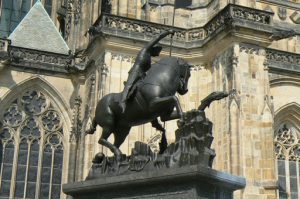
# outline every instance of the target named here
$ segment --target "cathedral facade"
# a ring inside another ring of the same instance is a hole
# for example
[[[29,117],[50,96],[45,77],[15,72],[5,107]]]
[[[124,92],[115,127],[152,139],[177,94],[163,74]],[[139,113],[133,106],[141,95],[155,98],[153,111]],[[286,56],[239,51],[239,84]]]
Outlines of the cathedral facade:
[[[173,38],[167,37],[161,41],[163,49],[159,58],[154,58],[153,62],[170,55],[183,58],[192,65],[188,94],[178,97],[184,111],[196,109],[207,95],[214,91],[228,91],[235,89],[237,94],[213,103],[206,111],[208,118],[214,123],[213,132],[214,139],[213,144],[216,154],[213,168],[218,170],[245,177],[247,184],[245,189],[235,192],[234,198],[239,199],[295,199],[300,197],[300,22],[300,0],[192,0],[190,5],[174,9],[174,0],[3,0],[0,4],[0,73],[0,198],[67,198],[60,187],[65,183],[85,180],[94,157],[99,151],[111,156],[109,149],[97,144],[102,132],[100,126],[94,135],[86,135],[85,132],[91,124],[98,100],[108,93],[121,92],[131,67],[139,50],[156,35],[165,30],[175,30]],[[134,127],[126,140],[121,147],[123,153],[130,154],[135,141],[150,143],[153,138],[161,135],[149,124]],[[165,123],[169,143],[175,140],[176,121]]]

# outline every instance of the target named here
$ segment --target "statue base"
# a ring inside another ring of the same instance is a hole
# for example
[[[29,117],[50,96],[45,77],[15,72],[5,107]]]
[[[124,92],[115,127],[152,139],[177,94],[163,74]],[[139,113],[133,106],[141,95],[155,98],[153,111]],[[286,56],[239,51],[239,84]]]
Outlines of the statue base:
[[[141,172],[115,176],[110,176],[73,183],[63,185],[63,191],[74,199],[126,199],[154,199],[158,198],[163,199],[233,199],[233,191],[244,188],[246,183],[244,178],[217,171],[205,166],[196,165],[178,168],[164,169],[153,171],[141,171]]]

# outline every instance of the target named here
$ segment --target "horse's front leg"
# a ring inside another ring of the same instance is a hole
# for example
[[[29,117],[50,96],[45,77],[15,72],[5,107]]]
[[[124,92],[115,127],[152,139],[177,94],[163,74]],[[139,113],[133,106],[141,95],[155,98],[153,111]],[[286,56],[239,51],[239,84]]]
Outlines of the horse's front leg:
[[[151,122],[152,126],[153,127],[157,130],[161,131],[162,133],[161,142],[159,144],[160,149],[159,154],[161,154],[166,150],[168,145],[166,137],[166,132],[165,128],[161,125],[157,118],[155,119]]]
[[[167,97],[157,98],[151,101],[149,107],[151,111],[160,111],[166,107],[167,106],[171,104],[171,105],[176,107],[176,110],[173,110],[171,113],[161,117],[162,122],[163,121],[165,121],[182,118],[183,116],[182,108],[181,107],[178,98],[175,96],[169,96]]]

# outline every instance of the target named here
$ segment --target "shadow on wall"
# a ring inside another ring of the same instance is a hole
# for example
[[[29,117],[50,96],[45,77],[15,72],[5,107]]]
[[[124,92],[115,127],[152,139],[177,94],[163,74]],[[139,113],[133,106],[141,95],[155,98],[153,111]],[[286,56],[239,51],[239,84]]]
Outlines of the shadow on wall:
[[[6,70],[7,65],[3,66],[0,66],[0,90],[1,88],[1,87],[10,88],[11,88],[17,84],[14,80],[12,76],[12,72],[10,70]],[[1,92],[0,95],[1,97]]]

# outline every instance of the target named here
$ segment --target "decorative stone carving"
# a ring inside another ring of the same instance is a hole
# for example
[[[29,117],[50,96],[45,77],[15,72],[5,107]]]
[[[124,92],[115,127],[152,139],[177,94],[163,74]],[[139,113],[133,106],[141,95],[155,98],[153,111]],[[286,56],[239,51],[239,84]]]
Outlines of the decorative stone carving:
[[[3,120],[5,124],[10,126],[15,127],[19,125],[20,125],[23,120],[24,117],[22,113],[19,109],[17,105],[18,104],[13,104],[6,110],[3,116]]]
[[[35,139],[39,139],[41,135],[38,123],[36,119],[34,118],[28,118],[30,119],[26,120],[22,128],[21,129],[21,136],[24,137],[25,137],[30,140]]]
[[[101,26],[102,30],[104,34],[111,34],[117,30],[122,34],[126,35],[126,37],[134,35],[139,35],[144,41],[145,35],[155,35],[159,34],[163,31],[173,28],[175,33],[173,38],[174,40],[174,45],[177,45],[181,47],[187,47],[186,43],[205,41],[209,38],[213,37],[217,32],[223,30],[227,26],[231,26],[235,22],[239,23],[242,20],[244,20],[242,24],[250,23],[254,23],[262,25],[271,25],[273,13],[265,11],[248,8],[236,5],[229,5],[224,9],[210,21],[202,27],[195,28],[191,29],[187,29],[170,27],[160,24],[156,24],[144,21],[132,19],[125,18],[117,16],[104,14],[102,17],[102,22],[97,26]],[[169,41],[161,41],[164,43]]]
[[[40,92],[36,91],[27,91],[26,94],[25,92],[21,98],[21,103],[24,108],[24,111],[28,114],[34,114],[34,115],[43,113],[46,109],[48,105],[48,103],[45,96]]]
[[[271,17],[269,12],[263,12],[259,10],[253,9],[248,9],[241,7],[232,7],[233,17],[239,18],[243,19],[260,23],[265,24],[270,24],[271,22]]]
[[[82,122],[80,114],[81,114],[81,108],[82,100],[80,96],[77,96],[74,101],[73,118],[72,125],[72,129],[70,137],[70,142],[77,142],[79,139],[81,134],[82,126]]]
[[[278,16],[280,19],[284,21],[285,19],[286,21],[287,16],[287,12],[286,8],[282,7],[278,7]]]
[[[300,13],[296,11],[290,16],[290,18],[294,23],[299,24],[300,24]]]
[[[277,132],[275,139],[275,152],[277,159],[286,159],[292,161],[300,160],[300,149],[299,140],[297,136],[297,133],[294,128],[289,128],[287,124],[283,124]]]
[[[254,54],[258,55],[259,53],[260,48],[261,47],[250,44],[249,44],[244,43],[240,44],[240,52],[244,52],[248,54]]]
[[[30,69],[36,69],[48,71],[53,71],[62,73],[66,73],[67,71],[65,68],[68,63],[69,63],[71,58],[67,55],[60,55],[52,53],[45,52],[34,50],[21,48],[17,47],[9,46],[8,52],[9,56],[12,61],[12,65]]]
[[[60,128],[61,128],[62,121],[61,121],[60,117],[56,111],[50,110],[43,114],[42,118],[42,122],[43,126],[46,130],[51,132],[56,131]]]
[[[287,69],[294,70],[299,70],[300,72],[299,64],[300,66],[300,55],[298,54],[297,54],[286,52],[281,51],[273,49],[266,49],[266,57],[270,64],[270,68],[272,66],[272,62],[274,65],[274,63],[281,64],[282,67]]]
[[[197,65],[192,65],[192,66],[191,70],[194,71],[198,71],[203,70],[208,66],[205,64],[195,64]]]
[[[1,166],[6,172],[0,174],[1,180],[6,179],[9,184],[6,188],[9,190],[12,186],[15,187],[14,197],[31,198],[39,197],[35,191],[37,187],[45,187],[44,182],[48,182],[48,187],[53,186],[55,191],[51,191],[50,194],[55,198],[59,198],[62,179],[62,172],[63,150],[62,135],[63,131],[58,112],[52,106],[49,99],[45,94],[37,90],[31,89],[19,94],[21,96],[16,96],[14,101],[10,105],[0,116],[0,120],[3,124],[0,128],[1,146],[3,143],[3,149],[2,154],[6,160]],[[9,176],[17,176],[16,180],[12,180]],[[5,194],[8,197],[12,197],[9,192]],[[16,169],[12,170],[12,164]],[[43,179],[42,182],[37,179]],[[13,159],[13,156],[18,157]],[[39,178],[36,176],[42,176]],[[51,181],[50,179],[56,179]],[[29,176],[28,178],[24,176]],[[49,193],[49,188],[47,193]]]

